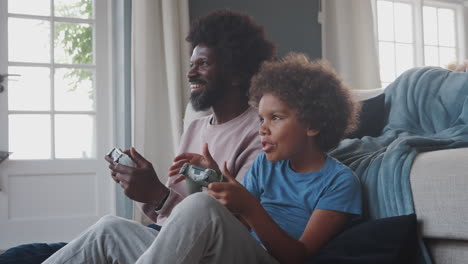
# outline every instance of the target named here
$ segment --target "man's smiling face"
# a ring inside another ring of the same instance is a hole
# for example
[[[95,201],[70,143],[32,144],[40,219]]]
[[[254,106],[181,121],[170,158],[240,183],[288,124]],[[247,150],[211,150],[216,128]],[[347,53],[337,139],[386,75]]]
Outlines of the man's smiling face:
[[[224,85],[226,84],[221,67],[217,61],[213,49],[203,44],[199,44],[194,49],[190,61],[190,69],[187,75],[190,85],[191,93],[190,98],[193,108],[197,111],[205,110],[213,106],[222,96]]]

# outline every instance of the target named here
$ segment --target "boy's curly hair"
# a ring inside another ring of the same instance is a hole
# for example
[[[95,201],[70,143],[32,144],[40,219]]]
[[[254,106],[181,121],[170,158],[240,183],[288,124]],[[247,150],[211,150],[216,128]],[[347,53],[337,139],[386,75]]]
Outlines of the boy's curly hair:
[[[256,108],[262,96],[268,93],[276,96],[297,111],[298,119],[309,127],[321,131],[316,137],[317,146],[325,153],[336,147],[346,134],[351,132],[357,127],[360,104],[353,100],[350,91],[342,82],[331,66],[326,62],[322,60],[311,61],[308,57],[302,54],[291,53],[280,60],[263,63],[258,73],[252,78],[250,90],[250,104]]]
[[[191,45],[193,50],[198,44],[203,44],[213,49],[216,57],[228,74],[237,79],[246,92],[249,86],[251,77],[258,71],[262,62],[273,58],[276,50],[274,43],[266,38],[263,27],[254,22],[251,17],[241,13],[225,9],[222,9],[211,12],[205,16],[198,18],[191,24],[190,31],[186,39]]]

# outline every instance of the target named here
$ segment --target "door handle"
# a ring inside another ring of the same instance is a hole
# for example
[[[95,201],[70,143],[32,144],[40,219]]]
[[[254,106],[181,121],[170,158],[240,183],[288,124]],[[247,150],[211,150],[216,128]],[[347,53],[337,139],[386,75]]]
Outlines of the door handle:
[[[0,163],[1,163],[8,158],[8,156],[12,153],[10,152],[4,151],[0,151]],[[0,187],[0,193],[2,190],[0,185]]]
[[[13,152],[4,151],[0,151],[0,164],[5,160],[9,157],[8,156]]]
[[[0,92],[1,94],[4,90],[4,88],[3,83],[6,78],[6,77],[11,76],[22,76],[19,74],[0,74]]]

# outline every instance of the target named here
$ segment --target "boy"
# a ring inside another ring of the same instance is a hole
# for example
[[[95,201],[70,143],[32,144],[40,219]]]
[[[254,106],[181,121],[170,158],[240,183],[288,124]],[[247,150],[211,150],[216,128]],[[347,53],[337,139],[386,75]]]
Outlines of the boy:
[[[175,259],[164,259],[160,251],[164,244],[170,244],[179,257],[186,256],[194,263],[296,263],[302,263],[312,256],[335,235],[340,232],[351,217],[361,213],[361,194],[360,183],[351,170],[326,154],[331,149],[337,146],[340,140],[356,126],[358,105],[351,100],[350,93],[333,71],[324,62],[311,62],[305,55],[292,54],[277,62],[265,62],[253,79],[250,91],[251,104],[258,107],[261,126],[259,130],[264,153],[260,154],[240,184],[231,175],[224,164],[222,172],[229,179],[229,183],[211,183],[207,192],[219,201],[225,208],[205,194],[194,194],[177,208],[176,215],[166,224],[167,234],[159,234],[171,239],[172,243],[157,239],[147,252],[153,252],[152,259],[157,260],[175,261]],[[203,156],[191,153],[185,153],[175,158],[218,169],[210,154]],[[234,214],[252,230],[252,237],[233,216]],[[193,229],[204,229],[194,235]],[[180,234],[184,239],[176,239]],[[188,249],[187,245],[196,245]]]

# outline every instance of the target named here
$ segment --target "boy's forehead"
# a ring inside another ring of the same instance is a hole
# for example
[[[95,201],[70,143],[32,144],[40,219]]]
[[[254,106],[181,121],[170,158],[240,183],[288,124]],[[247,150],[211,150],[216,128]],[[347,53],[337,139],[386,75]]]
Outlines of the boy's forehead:
[[[290,105],[279,96],[272,93],[266,93],[264,94],[263,94],[259,102],[259,112],[262,108],[263,109],[271,111],[291,111],[294,109]]]

